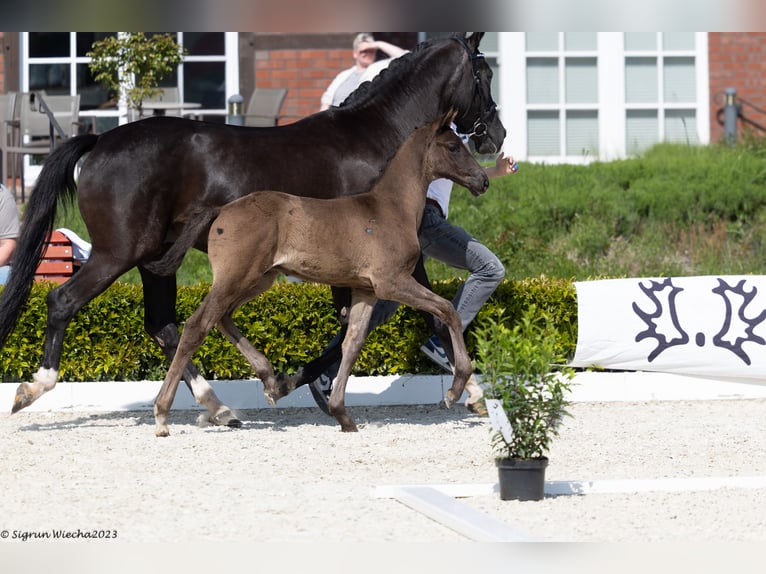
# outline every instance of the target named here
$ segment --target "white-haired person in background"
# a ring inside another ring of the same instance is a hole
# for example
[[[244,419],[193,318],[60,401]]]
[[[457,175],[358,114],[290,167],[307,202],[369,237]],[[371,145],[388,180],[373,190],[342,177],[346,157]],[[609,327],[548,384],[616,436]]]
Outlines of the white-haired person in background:
[[[376,61],[377,50],[380,50],[390,58],[398,57],[407,51],[386,41],[375,40],[372,34],[366,33],[358,33],[353,42],[353,51],[354,65],[342,71],[335,77],[321,97],[321,103],[320,110],[325,110],[332,106],[338,106],[357,88],[364,73],[370,65]]]

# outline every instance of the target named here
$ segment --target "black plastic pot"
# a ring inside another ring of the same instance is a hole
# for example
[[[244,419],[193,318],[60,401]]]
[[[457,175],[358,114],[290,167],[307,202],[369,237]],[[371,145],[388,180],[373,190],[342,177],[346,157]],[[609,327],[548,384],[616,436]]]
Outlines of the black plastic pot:
[[[498,471],[501,500],[519,500],[524,501],[544,499],[545,471],[548,464],[548,459],[544,457],[537,459],[500,458],[495,460]]]

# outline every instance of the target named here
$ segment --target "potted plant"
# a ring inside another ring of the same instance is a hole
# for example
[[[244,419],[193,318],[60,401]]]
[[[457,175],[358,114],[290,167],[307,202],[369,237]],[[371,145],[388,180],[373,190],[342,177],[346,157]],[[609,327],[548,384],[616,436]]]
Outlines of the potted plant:
[[[143,100],[161,93],[159,83],[181,63],[186,52],[177,43],[172,34],[159,34],[147,35],[142,32],[134,32],[110,36],[100,41],[94,42],[87,54],[91,59],[89,67],[96,81],[100,83],[119,100],[124,97],[129,107],[137,112],[140,118],[143,114]]]
[[[550,314],[532,304],[521,315],[518,321],[511,327],[504,319],[502,309],[493,317],[485,317],[475,329],[476,339],[477,365],[481,371],[487,406],[492,425],[491,443],[495,454],[502,500],[541,500],[544,495],[545,470],[549,462],[546,454],[564,416],[568,415],[568,395],[574,370],[564,365],[565,359],[559,350],[554,320]]]

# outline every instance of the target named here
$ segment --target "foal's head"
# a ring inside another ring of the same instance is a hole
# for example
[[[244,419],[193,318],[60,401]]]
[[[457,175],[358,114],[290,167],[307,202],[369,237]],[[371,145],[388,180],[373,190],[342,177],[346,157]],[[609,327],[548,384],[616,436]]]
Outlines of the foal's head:
[[[451,124],[455,116],[455,112],[451,112],[438,121],[431,124],[427,129],[433,130],[433,135],[429,143],[424,160],[424,165],[430,178],[447,178],[465,187],[476,196],[483,194],[489,188],[489,180],[484,169],[480,166],[469,149],[451,128]]]

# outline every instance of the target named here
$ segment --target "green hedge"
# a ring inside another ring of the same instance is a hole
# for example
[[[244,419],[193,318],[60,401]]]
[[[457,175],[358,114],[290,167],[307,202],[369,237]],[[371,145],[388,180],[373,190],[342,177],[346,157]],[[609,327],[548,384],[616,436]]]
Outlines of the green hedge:
[[[60,377],[64,381],[162,380],[167,366],[161,351],[143,330],[142,290],[141,286],[117,283],[85,307],[73,320],[66,332]],[[277,283],[266,293],[239,309],[233,318],[247,338],[269,358],[277,372],[293,373],[309,360],[318,356],[338,329],[328,286],[308,283]],[[412,308],[402,307],[391,320],[374,331],[365,343],[354,369],[356,375],[380,375],[394,373],[437,373],[437,369],[418,349],[429,333],[423,319]],[[530,303],[549,311],[557,321],[562,352],[572,355],[576,342],[576,301],[573,283],[565,280],[540,277],[521,281],[506,280],[498,288],[467,332],[466,341],[471,355],[475,344],[471,329],[497,306],[504,307],[509,321],[513,321]],[[29,301],[15,329],[10,335],[0,356],[0,371],[3,381],[13,382],[30,379],[39,366],[46,320],[45,298],[51,284],[35,284]],[[215,329],[193,358],[208,379],[247,379],[253,376],[251,369],[239,352]],[[177,310],[180,323],[196,309],[208,291],[210,285],[179,287]],[[453,296],[461,281],[450,280],[434,283],[434,291],[448,298]]]

